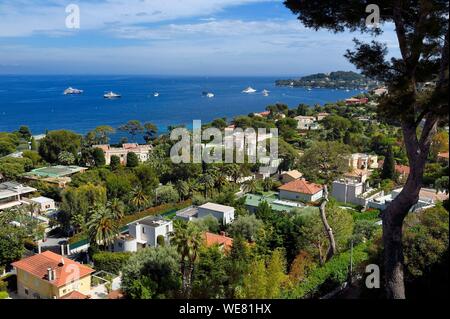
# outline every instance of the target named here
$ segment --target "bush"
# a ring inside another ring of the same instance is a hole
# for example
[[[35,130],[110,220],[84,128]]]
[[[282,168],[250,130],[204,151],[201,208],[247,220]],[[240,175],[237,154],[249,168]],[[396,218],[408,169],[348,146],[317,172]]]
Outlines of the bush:
[[[350,259],[350,251],[345,252],[333,257],[331,260],[321,267],[316,268],[294,289],[292,297],[297,298],[311,297],[316,293],[320,291],[321,286],[326,283],[332,284],[336,286],[345,282],[348,277],[348,271]],[[367,248],[370,242],[366,242],[353,248],[353,261],[354,265],[362,264],[364,262],[368,260],[369,256],[367,252]]]
[[[354,221],[363,220],[374,220],[372,221],[380,220],[380,211],[376,209],[369,209],[363,212],[352,212],[353,217]]]
[[[0,291],[0,299],[5,299],[9,298],[9,296],[7,292],[5,291]]]
[[[129,152],[127,155],[127,164],[126,166],[131,168],[133,167],[137,167],[139,164],[139,160],[138,156],[134,153],[133,152]]]
[[[127,262],[131,255],[131,253],[123,252],[98,252],[93,255],[93,260],[95,268],[98,271],[102,270],[108,272],[115,274],[118,274],[122,268]]]
[[[157,245],[160,246],[165,246],[165,239],[163,235],[158,235],[157,238]]]

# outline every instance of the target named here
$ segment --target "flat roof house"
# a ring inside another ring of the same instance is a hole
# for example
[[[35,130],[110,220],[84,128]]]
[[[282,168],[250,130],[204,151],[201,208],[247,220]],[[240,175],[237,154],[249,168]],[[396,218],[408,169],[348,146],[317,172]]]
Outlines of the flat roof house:
[[[26,194],[32,193],[36,191],[36,189],[16,182],[5,182],[0,184],[0,211],[6,209],[15,207],[26,203],[22,201],[22,196]]]
[[[198,207],[198,215],[197,213],[198,218],[202,218],[211,215],[216,218],[225,225],[231,223],[234,219],[235,212],[235,208],[230,206],[222,205],[214,203],[209,202],[207,203],[202,205]]]
[[[56,209],[55,201],[53,199],[41,196],[33,198],[32,198],[28,200],[28,202],[35,203],[39,205],[40,212],[43,213]]]
[[[203,218],[209,215],[213,216],[225,225],[231,223],[234,219],[235,208],[234,207],[222,205],[214,203],[209,202],[200,206],[191,206],[183,209],[176,212],[176,219],[179,219],[187,221],[191,221],[199,218]]]
[[[106,144],[100,145],[93,145],[92,148],[99,148],[103,150],[105,157],[106,165],[110,165],[112,156],[118,156],[122,165],[126,165],[127,159],[127,154],[131,152],[131,153],[135,153],[141,162],[147,161],[149,157],[149,153],[151,150],[151,145],[140,145],[136,143],[125,143],[120,147],[112,147]]]
[[[84,299],[88,298],[91,290],[91,275],[94,271],[94,269],[49,251],[42,252],[44,253],[34,255],[12,263],[17,273],[17,292],[20,297],[26,299]]]
[[[160,217],[150,216],[128,224],[129,229],[128,234],[121,235],[116,238],[114,245],[114,251],[136,252],[138,250],[149,246],[154,247],[158,246],[158,237],[161,235],[165,243],[169,242],[170,233],[173,232],[173,222]]]
[[[279,187],[279,195],[280,199],[295,200],[305,202],[313,202],[317,201],[322,198],[323,194],[323,189],[322,185],[317,184],[309,182],[302,178],[302,179],[295,180]]]
[[[57,165],[54,166],[38,168],[24,174],[23,175],[24,178],[32,180],[37,180],[45,182],[52,184],[56,184],[63,189],[71,180],[71,176],[76,174],[85,172],[88,168],[73,165],[69,166]]]

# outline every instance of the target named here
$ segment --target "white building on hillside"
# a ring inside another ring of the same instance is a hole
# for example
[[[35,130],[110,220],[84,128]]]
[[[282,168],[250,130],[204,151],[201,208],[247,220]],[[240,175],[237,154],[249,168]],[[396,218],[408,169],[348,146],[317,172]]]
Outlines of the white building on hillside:
[[[125,143],[120,147],[112,147],[106,144],[102,145],[93,145],[92,148],[99,148],[103,150],[105,157],[106,165],[110,165],[112,155],[119,157],[121,165],[126,165],[127,159],[127,153],[135,153],[141,162],[147,161],[149,157],[149,153],[152,148],[150,145],[140,145],[136,143]]]
[[[155,248],[158,244],[158,237],[161,236],[165,243],[169,243],[170,237],[170,233],[173,232],[173,222],[162,218],[151,216],[139,220],[129,224],[128,234],[124,234],[117,237],[114,244],[114,251],[135,252],[140,249],[150,246]]]

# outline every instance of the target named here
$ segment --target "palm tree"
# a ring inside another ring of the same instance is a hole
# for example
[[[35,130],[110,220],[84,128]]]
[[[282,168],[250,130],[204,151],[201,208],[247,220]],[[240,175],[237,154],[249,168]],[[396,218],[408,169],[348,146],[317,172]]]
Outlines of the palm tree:
[[[264,190],[265,191],[267,192],[271,190],[274,184],[272,179],[270,177],[266,177],[263,181],[262,185]]]
[[[156,125],[152,123],[148,122],[144,124],[145,133],[144,131],[144,140],[148,143],[146,144],[150,144],[150,142],[156,138],[157,133],[158,129]]]
[[[133,189],[131,196],[132,196],[130,201],[132,205],[138,208],[138,210],[142,210],[149,202],[149,199],[147,195],[142,188],[138,186]]]
[[[205,174],[200,177],[199,182],[201,184],[203,184],[204,194],[205,198],[209,197],[208,196],[209,191],[214,188],[214,180],[211,175],[207,174]]]
[[[237,183],[238,179],[242,177],[242,173],[238,165],[236,164],[232,164],[227,166],[226,165],[227,174],[233,179],[234,183]]]
[[[256,180],[252,178],[244,182],[243,187],[244,188],[242,188],[245,193],[253,193],[257,191],[257,184]]]
[[[114,216],[115,220],[119,220],[123,218],[125,213],[125,206],[122,201],[121,201],[117,198],[113,198],[112,200],[107,203],[107,207],[111,210],[112,215]]]
[[[175,184],[175,187],[178,193],[181,200],[184,200],[189,194],[189,185],[186,181],[180,180]]]
[[[180,263],[180,267],[182,275],[182,293],[185,298],[190,298],[192,277],[199,250],[202,244],[203,240],[201,231],[195,223],[187,223],[183,221],[177,220],[174,223],[174,231],[171,236],[171,244],[175,246],[181,258]]]
[[[199,188],[199,184],[198,184],[197,180],[193,179],[189,179],[187,182],[189,189],[189,196],[193,196],[195,192],[197,192]]]
[[[215,179],[215,183],[218,189],[219,193],[221,193],[222,189],[229,183],[227,177],[228,177],[226,173],[225,172],[221,170],[217,175]]]
[[[87,225],[89,236],[91,241],[95,241],[98,245],[102,245],[105,248],[109,246],[114,243],[114,238],[119,234],[119,230],[117,222],[114,217],[114,215],[109,208],[103,205],[96,205],[91,211],[91,217]]]

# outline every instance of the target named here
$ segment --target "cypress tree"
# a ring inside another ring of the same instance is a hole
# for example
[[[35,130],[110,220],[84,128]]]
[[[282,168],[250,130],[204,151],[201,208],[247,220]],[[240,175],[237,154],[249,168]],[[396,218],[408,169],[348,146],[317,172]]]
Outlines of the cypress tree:
[[[384,161],[381,174],[381,178],[386,179],[391,179],[391,180],[395,179],[395,162],[391,144],[389,145],[386,156],[384,160]]]

